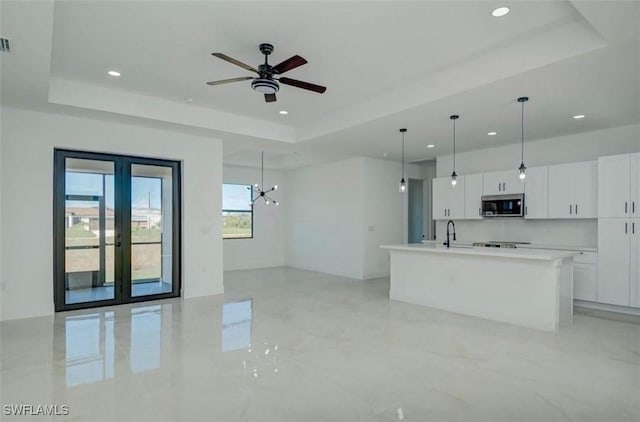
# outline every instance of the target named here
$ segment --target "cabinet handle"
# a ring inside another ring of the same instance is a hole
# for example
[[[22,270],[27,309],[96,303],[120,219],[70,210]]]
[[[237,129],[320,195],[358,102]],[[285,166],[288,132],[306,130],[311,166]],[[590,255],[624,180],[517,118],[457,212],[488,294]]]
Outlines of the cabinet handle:
[[[628,232],[628,224],[629,223],[625,222],[625,234],[629,233]]]
[[[480,217],[482,215],[481,208],[479,208],[479,212],[478,213]]]
[[[506,191],[506,182],[503,182],[503,191]]]
[[[501,184],[500,183],[498,184],[499,190],[500,192],[501,190]]]
[[[632,234],[635,234],[635,222],[632,222]]]
[[[632,213],[635,213],[635,201],[632,201]]]
[[[625,201],[625,214],[628,213],[628,202]]]
[[[575,204],[575,214],[578,215],[578,204]]]
[[[572,215],[572,206],[570,203],[570,215]]]
[[[526,205],[525,208],[525,215],[529,214],[528,213],[528,211],[526,210],[528,210]]]

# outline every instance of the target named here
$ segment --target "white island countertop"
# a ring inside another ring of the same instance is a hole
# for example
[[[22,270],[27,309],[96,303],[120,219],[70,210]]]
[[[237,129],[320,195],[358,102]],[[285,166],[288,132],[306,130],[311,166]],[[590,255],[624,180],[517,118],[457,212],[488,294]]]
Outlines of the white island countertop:
[[[427,244],[412,244],[382,245],[380,248],[389,250],[404,251],[420,253],[435,253],[464,255],[497,257],[519,259],[544,260],[548,261],[572,257],[580,254],[579,252],[563,250],[516,248],[498,248],[472,247],[464,245],[453,245],[449,248],[441,244],[431,243]]]

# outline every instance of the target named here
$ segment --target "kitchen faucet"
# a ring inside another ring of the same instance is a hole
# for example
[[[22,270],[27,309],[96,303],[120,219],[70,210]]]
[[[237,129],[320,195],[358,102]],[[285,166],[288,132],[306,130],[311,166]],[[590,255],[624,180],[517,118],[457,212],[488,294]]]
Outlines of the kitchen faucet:
[[[446,234],[446,242],[444,242],[444,246],[445,244],[448,249],[450,246],[450,233],[449,228],[450,224],[452,225],[453,229],[453,240],[456,241],[455,222],[454,224],[453,220],[449,220],[447,223]]]

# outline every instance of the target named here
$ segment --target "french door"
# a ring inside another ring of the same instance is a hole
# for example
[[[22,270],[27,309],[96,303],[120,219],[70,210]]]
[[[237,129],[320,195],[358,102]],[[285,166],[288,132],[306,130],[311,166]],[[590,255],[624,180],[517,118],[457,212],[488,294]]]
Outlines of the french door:
[[[179,296],[181,283],[180,212],[180,163],[174,161],[56,149],[54,154],[54,299],[56,311],[94,307]]]

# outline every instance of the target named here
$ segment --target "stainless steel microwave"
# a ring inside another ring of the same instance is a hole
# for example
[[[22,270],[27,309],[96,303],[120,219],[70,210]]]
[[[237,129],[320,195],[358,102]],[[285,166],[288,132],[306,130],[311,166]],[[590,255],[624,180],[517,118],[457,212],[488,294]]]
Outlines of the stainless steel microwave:
[[[481,197],[482,205],[482,216],[487,217],[524,217],[524,194],[510,194],[508,195],[499,195],[483,196]]]

